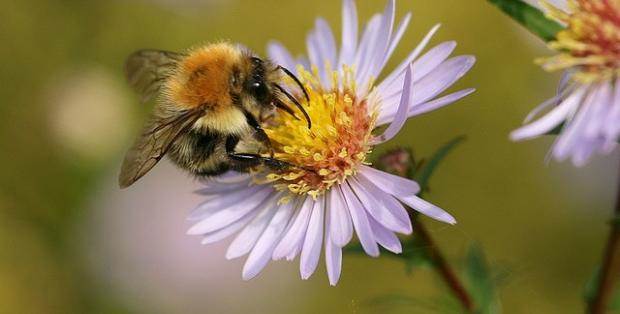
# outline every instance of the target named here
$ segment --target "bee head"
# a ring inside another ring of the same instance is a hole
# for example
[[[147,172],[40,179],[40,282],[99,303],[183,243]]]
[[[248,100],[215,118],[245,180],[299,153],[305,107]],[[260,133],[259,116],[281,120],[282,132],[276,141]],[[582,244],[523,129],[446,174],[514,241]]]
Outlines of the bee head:
[[[261,117],[269,116],[274,110],[273,100],[275,96],[271,86],[268,82],[269,78],[268,75],[269,73],[266,68],[267,64],[260,59],[246,52],[246,62],[243,62],[233,69],[231,79],[233,101],[245,111],[254,117],[256,121],[262,121]]]
[[[308,122],[308,127],[310,127],[310,120],[308,115],[299,101],[279,84],[283,79],[283,75],[287,75],[293,77],[302,90],[307,100],[307,93],[297,78],[289,71],[271,61],[260,58],[248,53],[247,58],[243,68],[233,72],[232,81],[232,85],[237,86],[236,90],[240,90],[238,97],[238,104],[258,121],[263,121],[274,114],[276,108],[281,110],[297,119],[299,119],[294,110],[288,104],[293,104],[301,111]]]
[[[257,57],[251,57],[251,69],[250,74],[246,82],[244,87],[248,94],[252,96],[259,105],[266,106],[273,106],[272,103],[274,96],[274,92],[271,85],[270,82],[275,80],[274,73],[277,72],[267,68],[273,67],[269,61],[264,61]]]

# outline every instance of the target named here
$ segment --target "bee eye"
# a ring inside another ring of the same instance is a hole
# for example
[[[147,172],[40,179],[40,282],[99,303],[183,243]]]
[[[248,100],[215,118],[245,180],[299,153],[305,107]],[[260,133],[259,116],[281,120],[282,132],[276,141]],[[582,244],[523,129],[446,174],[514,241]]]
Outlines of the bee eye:
[[[268,95],[268,90],[266,86],[263,82],[259,81],[253,81],[250,86],[251,88],[251,92],[256,99],[258,101],[262,103],[267,101]]]

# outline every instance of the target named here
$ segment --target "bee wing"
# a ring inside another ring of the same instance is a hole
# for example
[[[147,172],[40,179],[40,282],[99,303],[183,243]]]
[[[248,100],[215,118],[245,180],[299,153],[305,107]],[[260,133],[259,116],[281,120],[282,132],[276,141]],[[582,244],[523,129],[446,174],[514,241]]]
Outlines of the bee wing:
[[[132,147],[127,153],[123,162],[119,178],[119,186],[122,188],[128,187],[147,173],[166,153],[174,141],[181,135],[189,131],[192,126],[200,117],[200,110],[186,110],[172,114],[170,113],[162,118],[156,115],[150,119],[139,138],[135,142]]]
[[[158,93],[161,86],[165,81],[173,72],[177,64],[185,55],[173,52],[156,50],[139,50],[130,55],[127,59],[125,65],[125,70],[127,79],[130,85],[140,94],[142,103],[148,101]]]

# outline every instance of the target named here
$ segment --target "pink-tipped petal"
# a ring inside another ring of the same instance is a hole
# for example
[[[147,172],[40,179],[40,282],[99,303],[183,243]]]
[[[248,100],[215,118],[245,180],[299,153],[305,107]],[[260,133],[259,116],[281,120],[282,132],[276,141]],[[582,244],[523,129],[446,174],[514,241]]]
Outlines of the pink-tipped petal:
[[[325,63],[329,63],[332,68],[337,64],[337,49],[333,33],[328,23],[322,18],[318,18],[315,23],[316,32],[320,50],[322,56]],[[325,64],[321,65],[324,66]]]
[[[379,256],[379,250],[373,234],[363,205],[362,205],[357,197],[349,187],[347,183],[342,184],[340,189],[348,206],[349,211],[351,215],[353,224],[358,237],[363,248],[368,255],[375,257]]]
[[[267,49],[269,58],[274,62],[279,65],[280,65],[293,72],[295,72],[296,64],[295,60],[287,49],[280,43],[276,41],[271,41],[268,45]]]
[[[451,224],[456,224],[456,221],[454,217],[442,209],[414,195],[412,196],[397,196],[398,199],[415,210],[427,216],[440,221]]]
[[[300,244],[304,239],[314,204],[314,202],[311,197],[306,197],[300,205],[300,209],[297,209],[298,213],[294,220],[274,250],[272,258],[278,260],[286,257],[298,248]]]
[[[298,243],[300,244],[295,245],[288,255],[284,256],[287,261],[293,261],[299,253],[301,251],[301,247],[303,243]]]
[[[203,244],[209,244],[214,243],[226,238],[231,235],[237,232],[247,225],[251,220],[255,218],[258,213],[257,210],[249,213],[245,216],[233,223],[221,229],[214,231],[210,233],[204,234],[203,238],[201,242]]]
[[[356,180],[358,180],[360,185],[363,185],[367,192],[374,197],[379,204],[380,210],[381,211],[374,214],[371,211],[371,215],[378,221],[383,222],[387,219],[393,222],[383,224],[387,227],[391,225],[391,230],[405,234],[410,234],[412,231],[411,221],[407,212],[403,205],[391,195],[381,190],[373,183],[361,176],[357,176]],[[380,216],[387,216],[384,218],[377,218]]]
[[[410,54],[385,78],[383,82],[387,82],[385,83],[388,84],[393,80],[409,66],[409,64],[413,62],[419,55],[440,27],[440,24],[436,24],[425,36],[422,40]]]
[[[326,267],[328,275],[329,282],[331,286],[335,286],[338,282],[340,277],[341,272],[342,260],[342,250],[340,246],[335,245],[331,239],[329,231],[326,231],[325,241],[325,259]]]
[[[316,66],[320,80],[321,84],[329,83],[325,67],[325,61],[321,53],[320,42],[316,30],[312,30],[308,35],[306,41],[308,56],[311,65]]]
[[[372,192],[378,192],[385,195],[385,193],[376,189],[373,191],[373,185],[368,185],[366,186],[361,184],[354,178],[348,180],[353,191],[361,202],[370,216],[387,228],[394,231],[402,233],[410,233],[412,229],[411,223],[408,218],[403,220],[402,217],[397,216],[386,206],[380,200],[380,195],[373,194]]]
[[[327,194],[327,214],[330,218],[331,223],[329,232],[333,242],[340,247],[344,247],[352,239],[353,229],[351,218],[346,206],[347,206],[340,192],[335,189],[331,189]]]
[[[287,223],[293,212],[294,207],[292,203],[288,203],[279,208],[258,240],[249,255],[244,265],[242,273],[242,277],[244,280],[248,280],[256,276],[267,264],[271,259],[272,254],[275,247],[286,227]]]
[[[381,171],[368,166],[362,165],[358,174],[360,176],[365,178],[387,193],[393,195],[408,196],[417,194],[420,190],[420,186],[414,181]]]
[[[605,125],[602,123],[609,114],[612,102],[612,92],[610,84],[605,82],[600,84],[596,87],[597,93],[597,97],[593,102],[593,106],[590,118],[585,128],[583,136],[591,140],[601,139],[602,131]]]
[[[394,252],[392,253],[398,254],[402,253],[402,246],[397,236],[393,232],[386,228],[380,223],[370,217],[369,216],[370,225],[376,240],[380,245],[389,251]]]
[[[557,95],[547,100],[536,107],[527,115],[522,124],[526,124],[530,122],[541,113],[546,110],[551,106],[556,106],[560,104],[564,99],[566,97],[562,97],[562,95]]]
[[[573,165],[580,167],[584,165],[589,156],[592,149],[581,145],[592,145],[583,140],[583,134],[591,113],[594,108],[593,103],[597,98],[597,94],[596,90],[590,90],[585,98],[582,102],[580,108],[573,118],[568,120],[566,128],[560,134],[553,148],[552,154],[556,159],[561,161],[571,156],[571,152],[581,149],[581,157],[574,155]],[[587,86],[580,89],[574,93],[578,93],[582,90],[588,90]]]
[[[371,51],[369,54],[364,67],[360,67],[360,78],[359,82],[361,87],[365,87],[370,79],[377,77],[384,63],[392,34],[395,14],[395,0],[388,0],[382,16],[381,22],[377,33],[374,42],[371,47]]]
[[[416,82],[434,70],[443,62],[447,59],[454,50],[457,42],[451,41],[440,44],[432,48],[418,59],[413,62],[413,66],[415,70],[413,74],[413,82]],[[393,95],[402,92],[404,85],[404,78],[406,73],[406,69],[400,73],[391,81],[384,80],[378,87],[379,92],[383,95]]]
[[[226,254],[226,259],[232,259],[240,257],[250,252],[269,223],[279,208],[276,204],[276,199],[282,196],[278,194],[272,196],[268,203],[265,204],[264,207],[246,227],[237,235],[228,248]]]
[[[362,77],[361,75],[365,70],[369,61],[372,50],[371,48],[379,31],[379,29],[382,18],[381,14],[375,14],[369,21],[366,26],[361,39],[359,48],[356,53],[355,60],[353,64],[357,67],[356,76],[356,81],[360,86],[362,82],[369,80],[367,77]],[[357,93],[359,95],[365,94],[366,90],[365,88],[361,88]]]
[[[433,98],[451,86],[464,75],[469,71],[476,61],[475,57],[466,55],[451,58],[445,61],[433,71],[417,82],[415,83],[416,93],[414,94],[413,105],[425,102]]]
[[[583,97],[586,90],[582,89],[577,91],[544,116],[538,120],[522,127],[514,131],[510,134],[510,138],[514,141],[522,140],[542,135],[547,133],[565,120],[576,108]]]
[[[409,108],[408,116],[409,118],[427,113],[436,110],[453,103],[475,92],[474,88],[467,89],[452,93],[435,99],[428,102],[416,105]],[[380,114],[376,122],[378,126],[386,124],[394,120],[394,115],[384,115]]]
[[[454,41],[446,41],[448,42],[443,42],[437,45],[431,49],[414,62],[413,61],[413,65],[416,70],[413,77],[413,81],[415,82],[423,78],[427,75],[433,71],[447,59],[452,53],[455,49],[458,44]]]
[[[398,108],[394,119],[392,122],[384,132],[384,133],[378,136],[374,140],[374,144],[378,144],[383,143],[391,139],[401,130],[405,123],[407,119],[407,114],[409,107],[413,102],[413,84],[411,84],[412,77],[413,71],[412,65],[410,65],[405,76],[405,82],[404,88]]]
[[[614,88],[614,95],[612,101],[612,107],[608,116],[605,120],[605,128],[603,131],[607,139],[612,140],[619,140],[620,134],[620,80],[616,80]]]
[[[445,61],[430,73],[418,81],[413,83],[415,91],[410,108],[415,108],[419,105],[429,101],[444,91],[448,88],[469,71],[475,62],[475,58],[471,56],[458,56]],[[395,94],[383,98],[382,110],[379,117],[379,121],[390,121],[385,117],[394,116],[395,108],[394,103],[398,102],[401,98],[401,92],[395,92]]]
[[[306,233],[301,253],[300,264],[300,272],[302,280],[308,279],[314,272],[318,264],[323,240],[324,211],[325,201],[324,197],[319,197],[314,203],[311,216]]]
[[[389,46],[384,58],[383,62],[379,69],[377,75],[381,73],[387,63],[392,55],[394,51],[400,42],[410,22],[412,15],[409,11],[405,16],[399,23],[392,39]]]
[[[455,102],[475,92],[475,88],[467,88],[469,89],[462,90],[433,100],[428,102],[424,103],[411,107],[407,116],[411,117],[423,114],[432,111],[436,110],[442,107]]]
[[[257,193],[267,193],[268,189],[256,186],[252,187],[245,184],[241,185],[233,184],[228,185],[224,184],[210,185],[208,192],[202,190],[198,193],[207,193],[206,196],[205,201],[202,202],[192,210],[187,218],[188,221],[195,221],[202,220],[219,210],[235,205],[240,198],[246,198]],[[210,194],[212,190],[214,194]]]
[[[199,235],[214,231],[223,227],[241,218],[251,211],[263,205],[273,193],[273,188],[258,187],[261,189],[255,189],[251,188],[243,190],[239,193],[233,194],[237,197],[246,197],[239,200],[224,196],[210,200],[208,207],[201,207],[206,210],[201,217],[201,221],[197,223],[188,230],[186,234],[193,235]],[[245,193],[251,191],[254,193]]]
[[[342,25],[342,42],[338,66],[338,70],[344,65],[351,65],[355,56],[357,47],[358,31],[358,21],[356,3],[352,0],[344,0],[343,3],[342,14],[343,18]]]

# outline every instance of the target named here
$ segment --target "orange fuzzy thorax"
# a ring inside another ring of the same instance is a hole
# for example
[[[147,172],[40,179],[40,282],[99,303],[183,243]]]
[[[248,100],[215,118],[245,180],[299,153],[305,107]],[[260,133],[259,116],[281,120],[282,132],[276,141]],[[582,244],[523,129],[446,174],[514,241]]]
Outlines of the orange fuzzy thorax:
[[[575,77],[579,81],[590,82],[617,76],[620,71],[620,0],[570,0],[570,13],[566,13],[551,6],[547,5],[551,17],[567,25],[567,28],[559,32],[555,41],[550,43],[551,48],[560,51],[559,55],[539,60],[544,68],[551,71],[556,70],[562,70],[577,66],[579,71]]]
[[[336,89],[324,90],[314,75],[300,69],[300,78],[308,92],[311,101],[302,103],[312,121],[312,129],[308,129],[305,121],[292,118],[288,115],[278,115],[274,124],[265,130],[274,146],[275,157],[306,169],[292,168],[283,173],[272,173],[267,176],[267,180],[276,182],[276,187],[294,194],[308,194],[315,197],[323,193],[336,183],[341,183],[349,176],[354,175],[360,165],[366,163],[366,157],[371,148],[370,141],[375,118],[367,99],[358,99],[355,95],[354,86],[344,86],[343,90]],[[338,85],[337,76],[334,75],[334,86]],[[355,77],[350,70],[346,76]],[[344,82],[353,81],[349,78],[344,78]]]
[[[191,50],[185,58],[181,60],[174,75],[166,82],[166,94],[170,101],[186,108],[193,108],[204,105],[214,109],[228,105],[232,103],[230,96],[230,80],[234,67],[239,64],[242,58],[242,54],[240,50],[234,46],[228,43],[219,43],[201,47]]]

